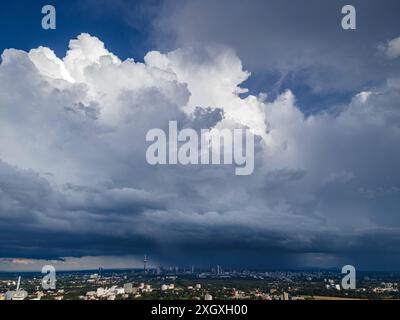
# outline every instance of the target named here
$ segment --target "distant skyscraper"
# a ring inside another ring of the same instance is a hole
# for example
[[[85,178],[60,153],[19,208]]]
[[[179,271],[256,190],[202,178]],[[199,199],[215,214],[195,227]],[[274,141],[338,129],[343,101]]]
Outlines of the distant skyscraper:
[[[222,270],[220,266],[218,264],[217,267],[217,275],[220,275],[222,272]]]
[[[148,261],[147,256],[146,254],[144,257],[144,272],[146,275],[147,271],[147,265]]]

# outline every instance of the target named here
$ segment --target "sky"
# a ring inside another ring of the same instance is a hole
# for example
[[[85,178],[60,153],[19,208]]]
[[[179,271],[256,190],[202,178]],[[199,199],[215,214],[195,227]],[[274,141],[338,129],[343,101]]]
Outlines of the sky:
[[[61,270],[106,267],[140,267],[146,253],[152,265],[208,266],[217,264],[230,268],[295,269],[310,268],[338,268],[350,263],[360,270],[400,270],[400,28],[400,4],[395,0],[366,1],[268,0],[235,1],[221,0],[143,1],[121,0],[41,1],[16,0],[3,2],[0,12],[0,264],[0,271],[38,270],[49,261]],[[181,128],[249,129],[256,137],[254,174],[236,177],[233,166],[191,166],[175,165],[151,166],[146,161],[146,133],[153,128],[167,129],[169,120],[176,120]],[[357,9],[357,30],[343,30],[341,8],[349,2]],[[44,4],[54,4],[57,14],[57,30],[43,30],[41,9]]]

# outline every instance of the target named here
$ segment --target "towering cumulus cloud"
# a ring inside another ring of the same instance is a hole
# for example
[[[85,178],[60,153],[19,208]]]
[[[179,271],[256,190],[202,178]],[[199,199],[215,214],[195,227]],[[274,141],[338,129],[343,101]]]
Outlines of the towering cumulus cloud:
[[[58,58],[51,49],[42,47],[27,52],[11,49],[3,51],[0,69],[0,257],[53,258],[72,256],[115,256],[152,251],[161,254],[171,250],[206,256],[215,252],[253,251],[265,257],[272,251],[299,257],[326,254],[335,258],[353,253],[357,256],[378,251],[390,254],[398,251],[400,219],[398,214],[400,189],[400,135],[399,82],[397,78],[388,79],[387,84],[356,95],[347,106],[336,108],[334,113],[323,113],[306,117],[297,107],[294,95],[288,90],[271,101],[264,92],[255,97],[239,86],[250,77],[233,51],[225,47],[182,48],[166,54],[149,52],[142,63],[129,59],[123,61],[108,50],[100,40],[86,33],[71,41],[64,59]],[[153,128],[167,129],[169,120],[177,120],[181,126],[197,129],[249,128],[256,137],[256,161],[253,176],[235,177],[233,166],[149,166],[146,161],[146,133]],[[373,241],[378,235],[382,241]]]

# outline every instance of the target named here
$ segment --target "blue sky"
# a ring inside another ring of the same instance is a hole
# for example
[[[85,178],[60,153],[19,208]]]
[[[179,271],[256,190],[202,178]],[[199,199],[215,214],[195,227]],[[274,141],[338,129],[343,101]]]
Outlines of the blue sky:
[[[219,265],[264,268],[340,267],[345,264],[353,264],[362,269],[398,269],[400,241],[400,173],[399,169],[400,113],[400,25],[398,1],[352,1],[357,11],[357,30],[346,31],[341,28],[341,7],[348,2],[307,0],[298,1],[296,7],[290,0],[214,1],[209,0],[155,1],[104,0],[38,1],[17,0],[4,2],[0,14],[0,50],[4,51],[0,68],[0,260],[0,269],[36,268],[47,258],[65,262],[62,268],[67,268],[81,259],[83,265],[125,267],[141,263],[141,257],[147,252],[154,264]],[[152,167],[145,162],[146,132],[156,127],[165,129],[169,120],[179,120],[182,127],[218,126],[224,128],[249,127],[257,136],[255,173],[250,177],[235,178],[230,167]],[[41,7],[52,3],[57,9],[57,30],[44,31],[41,27]],[[30,259],[30,263],[14,264],[12,258]]]
[[[116,10],[112,10],[113,5],[108,5],[111,10],[100,8],[94,2],[73,0],[69,1],[60,0],[51,2],[38,0],[33,1],[25,0],[8,1],[0,13],[0,40],[1,50],[11,47],[26,50],[42,45],[50,47],[60,56],[64,55],[70,39],[84,31],[97,36],[107,42],[111,50],[123,58],[131,57],[141,59],[148,50],[148,31],[145,27],[138,30],[127,25],[124,17]],[[41,21],[43,16],[41,12],[43,6],[48,4],[54,5],[57,10],[57,30],[46,31],[41,28]],[[144,18],[141,22],[145,26],[148,20]],[[139,2],[133,2],[134,6]]]

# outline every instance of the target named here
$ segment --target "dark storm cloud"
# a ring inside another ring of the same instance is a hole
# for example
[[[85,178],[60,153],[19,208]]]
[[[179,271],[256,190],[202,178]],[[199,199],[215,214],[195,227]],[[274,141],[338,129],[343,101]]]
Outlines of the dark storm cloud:
[[[348,103],[354,93],[384,82],[389,76],[398,72],[400,66],[398,62],[381,59],[383,54],[376,48],[385,46],[388,41],[400,35],[400,25],[398,17],[399,5],[396,0],[372,1],[355,0],[350,3],[340,0],[325,1],[311,0],[302,0],[294,2],[290,0],[212,1],[191,0],[175,1],[142,1],[120,0],[114,3],[96,6],[96,12],[101,15],[118,14],[124,22],[134,30],[144,30],[151,35],[149,43],[162,50],[167,51],[182,47],[211,44],[224,44],[236,50],[246,69],[252,72],[252,77],[247,81],[251,92],[256,94],[260,91],[266,91],[273,98],[287,88],[294,91],[299,101],[300,108],[309,114],[332,108],[339,103]],[[342,7],[348,4],[355,5],[357,12],[357,31],[344,31],[341,27]],[[93,7],[91,1],[87,1],[87,8]]]
[[[349,100],[349,94],[386,81],[387,76],[399,72],[399,63],[381,60],[376,48],[381,44],[400,35],[400,23],[398,17],[400,6],[396,0],[374,1],[329,1],[307,0],[294,1],[288,0],[216,1],[195,1],[170,1],[164,6],[155,22],[155,35],[161,48],[171,49],[184,45],[198,43],[222,43],[234,48],[243,61],[245,68],[254,74],[248,85],[273,93],[288,88],[295,90],[307,105],[300,105],[303,109],[317,112],[339,101]],[[348,4],[354,5],[357,11],[357,31],[344,31],[341,27],[341,8]],[[313,94],[322,95],[318,100],[312,97]],[[333,92],[335,98],[326,95]],[[318,106],[308,104],[320,102]]]

